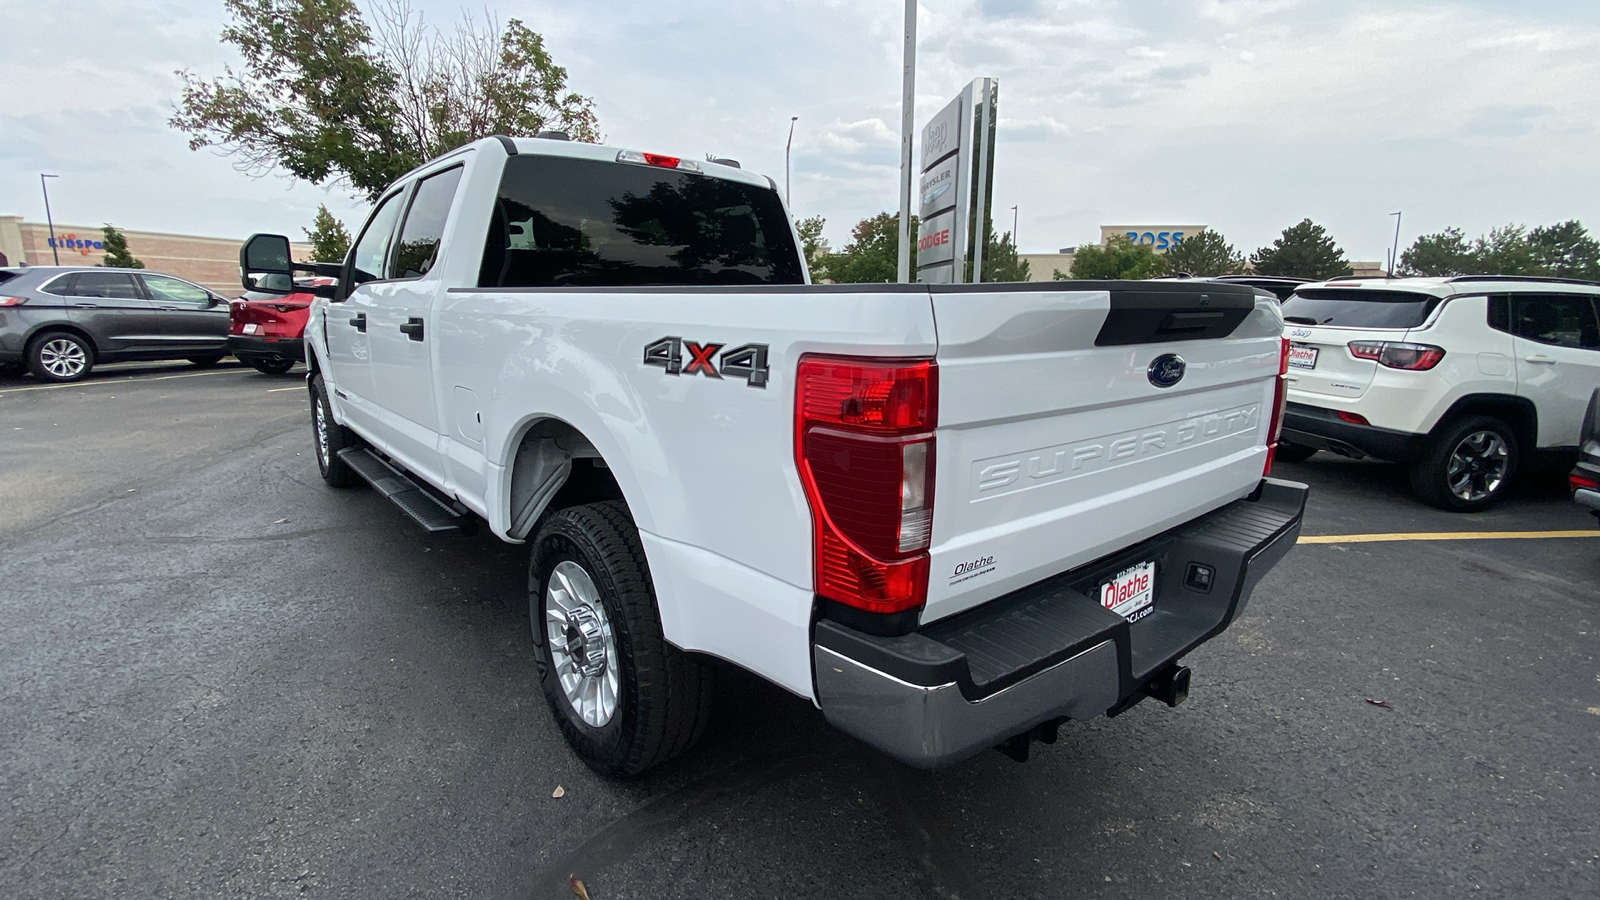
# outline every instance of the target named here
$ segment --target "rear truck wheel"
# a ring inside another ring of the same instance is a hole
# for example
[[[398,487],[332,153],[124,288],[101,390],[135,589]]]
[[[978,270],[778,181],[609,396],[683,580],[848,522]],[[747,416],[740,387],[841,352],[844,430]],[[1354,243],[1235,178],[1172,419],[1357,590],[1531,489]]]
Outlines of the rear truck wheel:
[[[286,374],[294,365],[294,361],[290,359],[250,359],[248,364],[263,374],[274,375]]]
[[[346,428],[336,423],[327,397],[323,378],[319,375],[312,379],[309,386],[314,440],[317,460],[321,476],[328,485],[335,488],[349,487],[358,483],[361,479],[338,455],[339,451],[357,444],[358,438]]]
[[[623,501],[609,501],[565,508],[549,516],[534,543],[530,561],[529,604],[538,675],[544,695],[568,744],[591,768],[608,777],[629,777],[673,758],[692,746],[703,732],[711,709],[713,674],[711,667],[670,645],[663,636],[651,578],[636,528]]]
[[[206,368],[217,365],[228,355],[224,353],[218,353],[216,354],[207,354],[188,357],[187,361],[196,366],[202,368]]]
[[[37,337],[30,343],[27,358],[28,368],[38,379],[55,382],[71,382],[80,380],[88,375],[94,364],[94,350],[86,340],[73,333],[59,331],[46,333]]]
[[[1290,463],[1298,463],[1306,461],[1319,451],[1316,448],[1280,441],[1275,452],[1274,460]]]
[[[1518,447],[1513,430],[1501,420],[1487,416],[1468,416],[1450,423],[1440,431],[1423,458],[1412,466],[1410,477],[1414,491],[1425,502],[1441,509],[1460,512],[1475,512],[1485,509],[1500,497],[1514,472],[1518,461]]]

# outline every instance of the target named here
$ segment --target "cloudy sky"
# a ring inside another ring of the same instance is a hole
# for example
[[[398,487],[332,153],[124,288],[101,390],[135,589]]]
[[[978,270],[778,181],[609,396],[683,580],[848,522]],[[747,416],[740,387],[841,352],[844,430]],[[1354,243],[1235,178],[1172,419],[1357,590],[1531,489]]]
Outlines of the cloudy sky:
[[[1352,258],[1380,261],[1388,249],[1395,210],[1403,210],[1402,249],[1414,236],[1455,225],[1474,235],[1505,223],[1541,224],[1578,217],[1600,232],[1600,3],[1587,0],[1329,2],[1325,0],[925,0],[919,9],[918,125],[975,76],[999,78],[1000,104],[994,214],[1007,227],[1016,204],[1022,250],[1036,253],[1097,240],[1099,224],[1208,223],[1247,253],[1306,216],[1326,225]],[[575,90],[593,97],[608,144],[696,157],[710,151],[782,180],[789,116],[798,116],[792,161],[794,213],[826,216],[831,241],[841,245],[858,218],[896,207],[902,16],[901,0],[678,0],[674,2],[509,0],[488,7],[503,20],[516,16],[541,33]],[[322,201],[353,226],[365,210],[346,190],[243,175],[215,151],[194,152],[165,124],[178,91],[177,69],[216,75],[235,58],[217,37],[226,20],[222,0],[84,0],[62,3],[0,3],[0,213],[43,219],[38,173],[50,171],[54,216],[72,224],[236,236],[259,230],[298,234]],[[432,24],[448,28],[460,17],[463,3],[415,0]]]

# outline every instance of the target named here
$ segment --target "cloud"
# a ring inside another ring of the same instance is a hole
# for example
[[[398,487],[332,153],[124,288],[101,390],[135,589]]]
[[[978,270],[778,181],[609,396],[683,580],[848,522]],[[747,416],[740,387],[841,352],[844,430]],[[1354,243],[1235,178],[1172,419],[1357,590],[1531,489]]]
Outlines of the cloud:
[[[1463,125],[1462,130],[1468,134],[1501,137],[1514,137],[1529,134],[1534,128],[1537,120],[1554,112],[1554,108],[1547,105],[1520,105],[1516,106],[1496,106],[1482,109]]]

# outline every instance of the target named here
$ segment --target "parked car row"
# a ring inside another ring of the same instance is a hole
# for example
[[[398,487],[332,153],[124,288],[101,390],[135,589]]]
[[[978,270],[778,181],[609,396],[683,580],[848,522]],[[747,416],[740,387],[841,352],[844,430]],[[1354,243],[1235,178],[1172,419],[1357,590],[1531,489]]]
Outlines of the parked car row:
[[[288,295],[250,294],[233,301],[203,287],[172,276],[141,270],[97,267],[0,268],[0,371],[28,370],[39,380],[70,383],[86,377],[101,363],[182,359],[200,366],[214,365],[231,353],[240,360],[268,374],[282,374],[304,358],[301,339],[311,294],[298,292]]]

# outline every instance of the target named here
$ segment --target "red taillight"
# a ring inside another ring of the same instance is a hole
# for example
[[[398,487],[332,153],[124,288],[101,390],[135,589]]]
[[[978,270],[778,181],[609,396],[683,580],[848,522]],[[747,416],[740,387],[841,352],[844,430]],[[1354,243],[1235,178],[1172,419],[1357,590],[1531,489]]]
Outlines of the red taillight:
[[[1337,411],[1337,417],[1341,420],[1350,424],[1363,425],[1370,425],[1369,420],[1361,414],[1352,412],[1342,411]]]
[[[26,298],[14,296],[0,296],[0,307],[7,307],[18,306],[24,303]]]
[[[677,157],[674,157],[646,152],[642,154],[645,162],[649,165],[666,168],[677,168],[681,160]]]
[[[1600,490],[1600,481],[1576,474],[1569,474],[1569,486],[1571,490]]]
[[[1351,354],[1357,358],[1375,361],[1386,367],[1414,371],[1425,371],[1434,368],[1442,359],[1445,354],[1444,349],[1436,346],[1402,342],[1353,342],[1348,345]]]
[[[1286,393],[1288,365],[1290,353],[1290,342],[1286,339],[1280,339],[1280,362],[1277,376],[1274,381],[1274,398],[1268,434],[1267,454],[1263,470],[1264,475],[1269,474],[1275,458],[1275,454],[1281,434],[1284,413],[1287,397]]]
[[[921,606],[926,600],[934,489],[937,368],[934,362],[810,356],[801,359],[797,371],[796,418],[796,462],[813,515],[815,590],[823,597],[876,613],[896,612]]]

